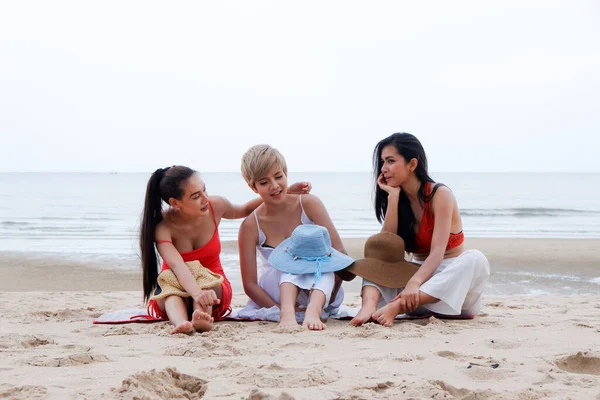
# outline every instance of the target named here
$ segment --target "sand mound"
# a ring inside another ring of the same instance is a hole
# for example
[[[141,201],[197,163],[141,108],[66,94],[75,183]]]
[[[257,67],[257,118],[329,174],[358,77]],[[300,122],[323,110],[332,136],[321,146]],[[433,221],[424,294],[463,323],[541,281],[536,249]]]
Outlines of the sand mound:
[[[178,372],[175,368],[167,368],[159,372],[153,370],[132,375],[124,380],[120,388],[112,390],[118,400],[149,400],[157,398],[166,399],[179,399],[194,400],[201,399],[204,395],[207,389],[207,382],[196,377]]]
[[[3,383],[0,387],[0,398],[4,399],[5,398],[17,400],[34,399],[43,399],[47,397],[47,388],[40,386],[11,386]]]
[[[565,357],[557,361],[556,364],[561,370],[572,373],[581,374],[600,375],[600,357],[589,356],[587,353],[578,352],[577,354]]]

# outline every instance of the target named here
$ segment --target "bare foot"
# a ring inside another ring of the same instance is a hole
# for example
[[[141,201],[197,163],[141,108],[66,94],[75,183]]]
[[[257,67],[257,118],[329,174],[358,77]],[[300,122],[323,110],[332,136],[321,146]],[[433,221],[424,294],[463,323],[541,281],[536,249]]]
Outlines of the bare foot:
[[[310,306],[305,313],[305,317],[302,326],[307,329],[312,330],[326,330],[326,324],[321,321],[320,316],[321,312],[310,310]]]
[[[171,332],[171,334],[176,334],[180,333],[187,334],[191,333],[194,329],[191,322],[187,321],[184,321],[175,327]]]
[[[198,332],[207,332],[212,330],[213,326],[214,318],[209,314],[198,309],[193,312],[192,317],[192,324],[194,329]]]
[[[372,318],[376,321],[384,326],[388,327],[392,327],[396,316],[401,313],[404,313],[406,306],[404,299],[400,298],[389,303],[385,306],[373,313]]]
[[[369,321],[376,310],[376,306],[364,306],[366,307],[361,307],[361,308],[355,317],[350,321],[350,325],[353,326],[359,326]]]
[[[296,312],[281,312],[280,317],[280,324],[279,322],[278,328],[284,329],[287,330],[294,329],[298,328],[298,324],[296,320],[295,313]]]

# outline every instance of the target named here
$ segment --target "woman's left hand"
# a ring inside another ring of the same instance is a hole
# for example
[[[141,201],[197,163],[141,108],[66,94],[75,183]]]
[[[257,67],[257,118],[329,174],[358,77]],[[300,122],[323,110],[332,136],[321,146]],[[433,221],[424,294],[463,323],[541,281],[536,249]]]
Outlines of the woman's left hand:
[[[287,192],[290,194],[299,194],[297,195],[307,194],[311,192],[312,186],[309,182],[297,182],[288,187]]]
[[[406,312],[411,312],[415,310],[419,305],[419,291],[420,285],[415,282],[409,281],[406,286],[398,296],[404,299],[407,307]]]

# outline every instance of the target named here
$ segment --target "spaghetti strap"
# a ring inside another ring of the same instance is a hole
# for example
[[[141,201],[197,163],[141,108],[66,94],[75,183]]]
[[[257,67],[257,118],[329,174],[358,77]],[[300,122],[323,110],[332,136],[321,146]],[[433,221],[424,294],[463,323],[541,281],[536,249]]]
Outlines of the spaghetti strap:
[[[256,210],[254,210],[253,213],[254,216],[256,221],[257,227],[259,232],[261,231],[260,228],[259,222],[256,212]]]
[[[214,223],[216,228],[218,229],[218,226],[216,221],[216,217],[212,204],[213,203],[209,201],[208,203],[211,211],[212,213]]]

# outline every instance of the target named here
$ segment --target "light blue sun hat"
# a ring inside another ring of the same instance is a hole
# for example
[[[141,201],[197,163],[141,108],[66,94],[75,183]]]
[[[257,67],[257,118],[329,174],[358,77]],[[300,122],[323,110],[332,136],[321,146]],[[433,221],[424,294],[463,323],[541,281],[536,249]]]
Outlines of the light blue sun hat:
[[[299,225],[292,233],[291,237],[281,242],[272,252],[268,259],[269,264],[274,268],[280,271],[296,275],[305,274],[315,274],[315,283],[319,281],[322,273],[335,272],[343,269],[355,262],[352,258],[334,249],[331,244],[331,240],[328,232],[325,227],[317,225]]]

